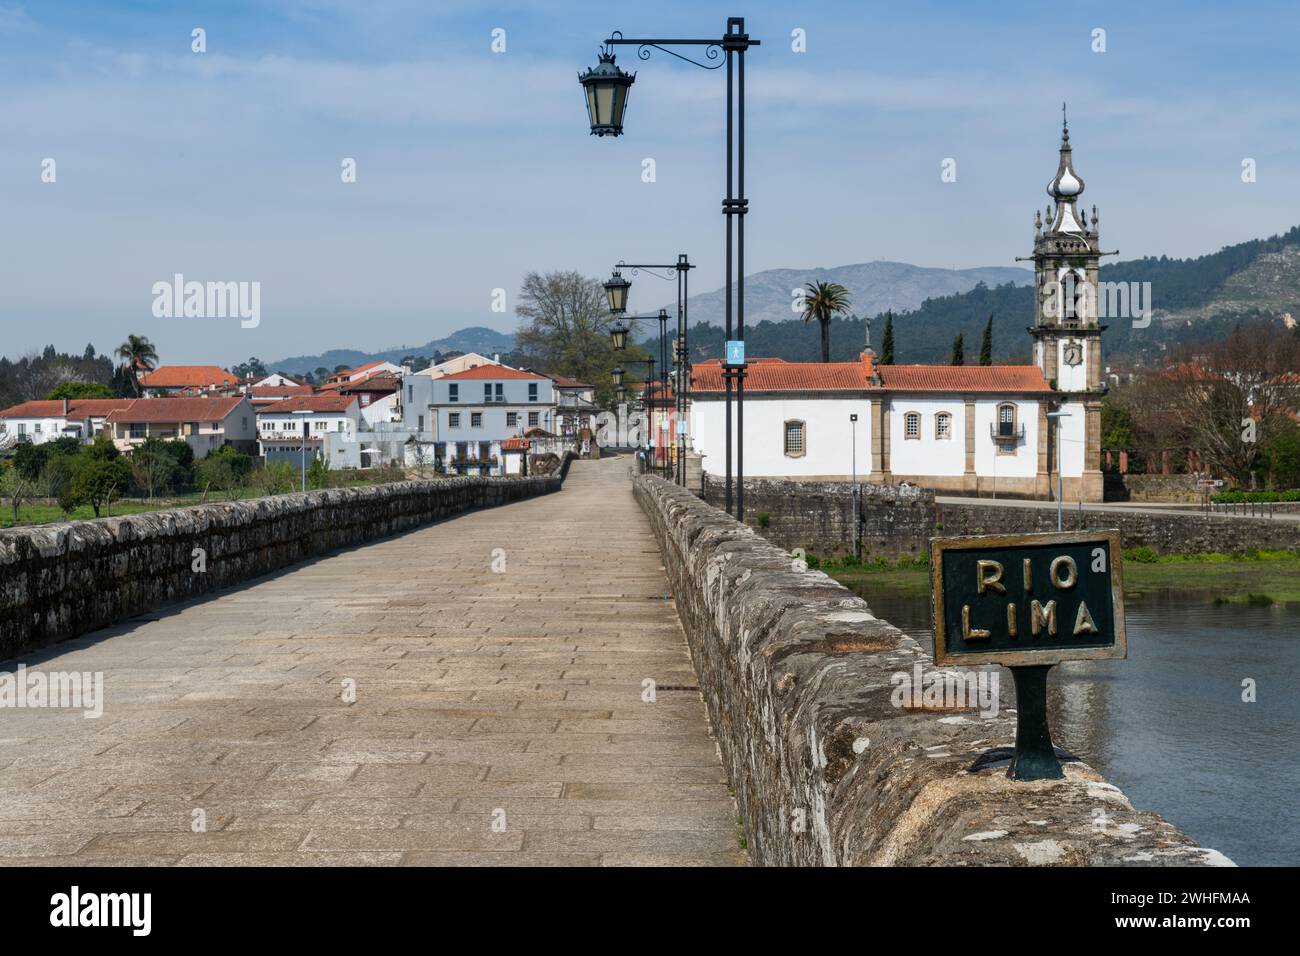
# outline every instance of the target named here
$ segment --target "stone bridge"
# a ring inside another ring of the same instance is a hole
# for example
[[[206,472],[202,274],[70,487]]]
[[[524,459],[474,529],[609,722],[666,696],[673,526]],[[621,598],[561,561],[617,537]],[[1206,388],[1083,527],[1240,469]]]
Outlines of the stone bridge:
[[[935,671],[927,653],[844,589],[687,492],[655,478],[630,479],[628,458],[574,463],[567,480],[426,482],[347,494],[328,492],[0,535],[0,638],[23,655],[0,665],[0,864],[581,865],[1199,864],[1228,862],[1129,801],[1089,767],[1069,763],[1065,780],[1013,785],[997,770],[969,772],[974,756],[1014,739],[1014,717],[985,720],[967,707],[891,706],[896,675]],[[33,675],[103,674],[100,717],[70,707],[14,706],[14,687]],[[208,577],[192,575],[189,560],[199,543],[212,550]],[[62,642],[42,644],[90,620],[119,622]],[[188,589],[189,603],[158,601]]]
[[[626,459],[575,464],[561,492],[471,513],[302,564],[196,602],[170,607],[21,657],[33,672],[103,672],[103,715],[86,719],[80,710],[0,708],[0,864],[460,864],[493,865],[742,864],[745,860],[735,812],[649,523],[632,497]],[[653,702],[644,701],[646,679],[657,682]]]

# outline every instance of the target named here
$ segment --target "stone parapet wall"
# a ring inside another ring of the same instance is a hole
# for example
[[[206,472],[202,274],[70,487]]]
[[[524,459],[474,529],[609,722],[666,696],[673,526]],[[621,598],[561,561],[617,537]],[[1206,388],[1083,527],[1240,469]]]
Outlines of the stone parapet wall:
[[[1014,715],[1003,709],[990,720],[971,710],[894,707],[896,675],[935,672],[933,662],[919,644],[873,614],[866,603],[820,572],[807,570],[791,556],[695,496],[656,477],[641,476],[633,487],[659,541],[708,712],[738,804],[753,862],[767,865],[1195,865],[1228,862],[1221,854],[1198,846],[1155,813],[1136,811],[1122,793],[1085,764],[1069,763],[1063,781],[1012,782],[1001,767],[968,773],[973,761],[989,747],[1014,743]]]
[[[799,548],[822,557],[850,554],[852,547],[853,500],[852,483],[765,479],[745,480],[745,517],[766,538],[786,550]],[[897,559],[927,553],[933,530],[934,492],[916,486],[860,484],[860,547],[863,554]],[[704,499],[717,508],[724,508],[725,485],[709,474],[704,485]],[[767,516],[765,526],[761,521],[762,514]]]
[[[51,642],[86,633],[146,611],[194,598],[337,549],[373,540],[472,509],[502,504],[559,490],[561,478],[453,478],[307,492],[86,521],[0,531],[0,659],[6,659]]]
[[[1123,548],[1147,546],[1161,554],[1186,555],[1209,553],[1240,553],[1252,548],[1263,550],[1284,550],[1300,548],[1300,522],[1281,517],[1267,518],[1206,514],[1194,509],[1179,514],[1151,513],[1128,509],[1098,510],[1066,507],[1063,517],[1064,530],[1119,529]],[[1057,513],[1054,508],[974,505],[939,503],[936,507],[936,534],[946,536],[1057,531]]]

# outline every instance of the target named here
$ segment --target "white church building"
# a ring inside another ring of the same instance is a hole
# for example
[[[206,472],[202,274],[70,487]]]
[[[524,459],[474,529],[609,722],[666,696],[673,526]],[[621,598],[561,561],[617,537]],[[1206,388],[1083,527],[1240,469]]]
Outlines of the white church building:
[[[750,359],[744,372],[744,476],[832,481],[907,482],[951,494],[1054,499],[1060,474],[1065,501],[1102,501],[1100,410],[1104,392],[1096,291],[1099,250],[1096,206],[1090,219],[1076,207],[1085,184],[1073,169],[1068,127],[1062,133],[1058,171],[1046,188],[1054,203],[1045,225],[1035,213],[1035,282],[1038,292],[1031,335],[1033,364],[1006,366],[880,365],[869,347],[853,362],[792,362],[769,358]],[[693,366],[690,431],[693,448],[712,478],[724,472],[726,421],[724,365],[715,360]],[[733,444],[736,439],[736,408],[732,404]]]

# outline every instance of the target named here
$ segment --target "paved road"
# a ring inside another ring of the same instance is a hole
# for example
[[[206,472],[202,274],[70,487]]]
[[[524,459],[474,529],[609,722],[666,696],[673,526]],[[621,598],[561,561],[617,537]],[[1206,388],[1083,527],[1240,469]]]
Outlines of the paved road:
[[[52,654],[25,660],[33,670],[104,672],[106,703],[98,720],[67,710],[0,710],[0,864],[474,864],[495,865],[744,864],[734,810],[649,525],[632,499],[624,459],[575,464],[562,493],[461,517],[309,563],[203,601],[56,646]],[[642,702],[642,680],[658,682],[657,703]],[[344,702],[345,681],[355,681],[355,703]],[[493,572],[494,548],[505,566]]]

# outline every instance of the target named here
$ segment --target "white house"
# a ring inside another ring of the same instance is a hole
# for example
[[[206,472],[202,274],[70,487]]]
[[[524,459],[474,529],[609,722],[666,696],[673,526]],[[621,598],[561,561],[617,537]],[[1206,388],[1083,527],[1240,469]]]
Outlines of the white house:
[[[527,434],[530,429],[554,431],[556,410],[552,378],[528,371],[490,363],[436,378],[415,374],[404,379],[402,396],[403,430],[415,440],[410,448],[443,464],[447,469],[473,473],[502,473],[502,441]]]
[[[37,444],[63,437],[90,439],[102,429],[106,418],[112,411],[129,406],[135,400],[129,399],[72,399],[28,401],[0,411],[0,448],[22,441]]]
[[[193,448],[195,458],[199,459],[227,444],[247,453],[256,453],[255,411],[249,401],[241,396],[216,397],[144,398],[131,401],[129,405],[110,412],[105,420],[105,428],[110,429],[115,444],[121,451],[129,451],[151,437],[167,440],[184,440]]]
[[[869,349],[855,362],[795,363],[777,359],[751,359],[746,374],[744,430],[744,470],[746,477],[783,477],[836,481],[908,482],[950,493],[1048,497],[1048,412],[1055,392],[1036,366],[877,366]],[[703,455],[706,472],[722,474],[725,443],[725,402],[721,363],[713,361],[694,366],[691,426],[694,450]],[[1066,477],[1080,477],[1084,454],[1062,455]],[[1064,432],[1062,448],[1068,447],[1070,432]]]
[[[889,483],[906,481],[949,493],[1052,498],[1060,478],[1066,500],[1102,501],[1100,413],[1104,384],[1097,277],[1100,249],[1096,206],[1090,218],[1077,204],[1085,184],[1074,169],[1068,129],[1062,129],[1058,170],[1046,189],[1054,204],[1046,221],[1034,214],[1035,312],[1030,329],[1032,364],[1000,366],[876,365],[869,347],[856,362],[792,363],[776,359],[751,359],[746,370],[743,449],[745,477],[796,477],[844,481],[856,473],[862,480]],[[707,473],[723,474],[726,447],[724,385],[721,364],[716,360],[694,366],[690,431]]]
[[[296,465],[304,454],[313,457],[325,457],[333,467],[360,467],[363,463],[359,453],[358,432],[362,430],[359,400],[354,395],[321,394],[293,397],[260,409],[257,414],[257,429],[260,452],[268,461],[289,460]]]

